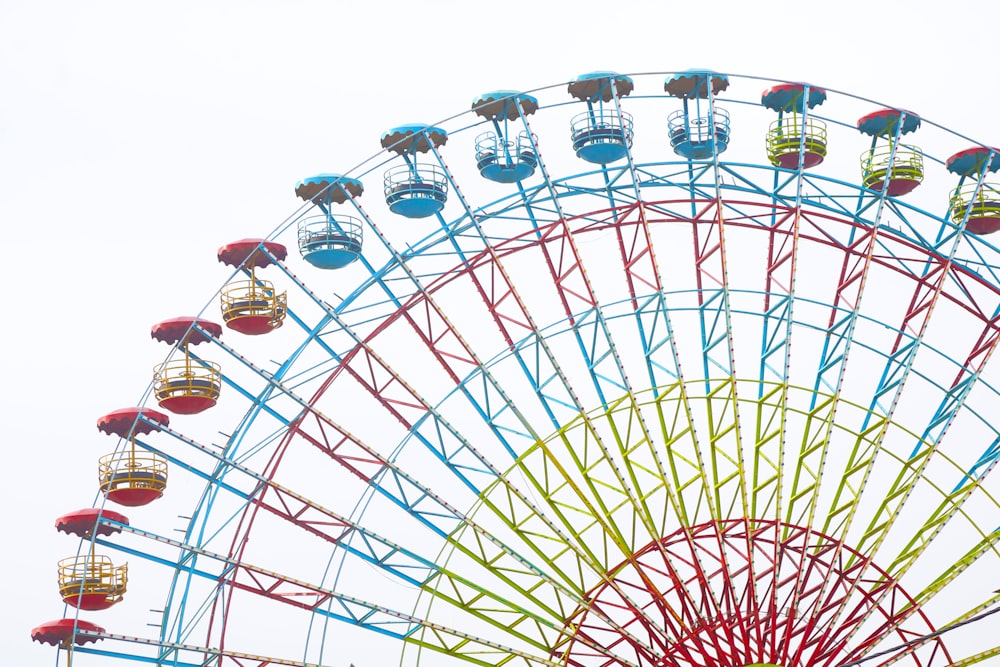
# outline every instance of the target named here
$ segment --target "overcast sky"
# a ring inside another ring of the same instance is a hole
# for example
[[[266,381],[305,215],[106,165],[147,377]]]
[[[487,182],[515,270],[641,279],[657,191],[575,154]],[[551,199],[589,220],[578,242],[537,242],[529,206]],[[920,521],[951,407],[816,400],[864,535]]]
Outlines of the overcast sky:
[[[0,0],[0,218],[4,235],[3,285],[8,296],[1,330],[5,361],[0,441],[8,459],[2,499],[8,515],[0,552],[7,589],[0,615],[0,664],[30,667],[53,664],[55,651],[30,642],[30,627],[61,615],[54,574],[56,561],[74,551],[76,541],[53,530],[54,517],[94,501],[96,458],[115,446],[93,426],[99,415],[137,402],[165,348],[149,340],[149,326],[161,319],[200,310],[228,275],[213,256],[218,245],[243,237],[265,235],[298,207],[292,189],[298,179],[318,172],[345,171],[376,151],[381,131],[406,122],[431,122],[466,110],[475,94],[500,88],[530,89],[598,69],[640,72],[706,67],[720,71],[808,81],[904,107],[985,143],[997,145],[996,27],[1000,6],[987,0],[883,2],[861,1],[780,3],[743,1],[687,2],[650,1],[370,2],[152,2]]]

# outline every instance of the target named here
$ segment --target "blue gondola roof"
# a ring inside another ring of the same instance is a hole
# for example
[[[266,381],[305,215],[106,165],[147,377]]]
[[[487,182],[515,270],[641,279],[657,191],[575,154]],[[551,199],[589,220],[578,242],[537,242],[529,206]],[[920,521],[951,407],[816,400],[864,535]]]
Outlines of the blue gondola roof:
[[[595,101],[599,99],[605,102],[611,101],[615,92],[619,98],[630,94],[634,88],[634,83],[631,77],[610,71],[596,71],[580,75],[569,83],[567,89],[571,96],[584,101]]]
[[[992,173],[1000,170],[1000,149],[978,146],[958,152],[947,159],[946,166],[949,171],[959,175],[966,176],[988,172]]]
[[[445,144],[447,140],[447,132],[443,129],[425,124],[408,124],[395,127],[383,133],[381,139],[382,147],[401,155],[410,152],[425,152]]]
[[[729,80],[727,76],[710,70],[694,68],[674,74],[666,78],[664,84],[664,89],[668,94],[683,99],[708,98],[708,88],[707,83],[711,77],[712,89],[713,96],[727,89],[729,85]]]
[[[472,103],[472,108],[476,114],[487,119],[498,120],[504,118],[508,120],[514,120],[519,117],[519,106],[525,115],[533,114],[538,108],[537,98],[517,91],[507,90],[499,90],[483,94],[475,98]]]
[[[763,106],[774,111],[796,111],[801,113],[805,107],[812,108],[821,104],[826,100],[827,94],[825,90],[817,87],[809,86],[808,100],[804,98],[806,84],[791,83],[775,85],[762,93],[761,102]]]
[[[312,176],[299,181],[295,187],[295,194],[305,201],[329,203],[327,202],[343,203],[350,197],[360,197],[364,189],[363,185],[360,180],[332,173]]]
[[[921,122],[918,115],[909,111],[894,109],[881,109],[864,116],[857,121],[857,128],[864,134],[871,136],[880,136],[894,134],[901,118],[903,123],[899,134],[906,134],[914,131],[919,128]]]

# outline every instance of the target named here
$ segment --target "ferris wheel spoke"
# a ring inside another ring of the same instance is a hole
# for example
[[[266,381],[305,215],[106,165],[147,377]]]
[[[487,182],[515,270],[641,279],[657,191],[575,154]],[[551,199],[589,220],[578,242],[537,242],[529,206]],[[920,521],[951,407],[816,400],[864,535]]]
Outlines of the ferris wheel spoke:
[[[247,503],[261,508],[289,523],[315,535],[413,585],[422,585],[439,571],[432,561],[409,550],[349,519],[321,506],[266,477],[224,457],[210,448],[198,444],[161,425],[161,430],[201,450],[229,469],[236,470],[253,479],[254,484],[250,491],[244,491],[221,481],[217,473],[209,474],[190,469],[222,489],[237,496]],[[268,492],[276,498],[274,503],[266,502]],[[173,462],[181,462],[176,457],[168,457]],[[149,451],[159,451],[144,444]]]
[[[150,647],[156,650],[155,654],[140,654],[102,649],[90,646],[79,646],[72,649],[74,653],[92,654],[106,658],[125,660],[137,660],[141,662],[176,665],[178,667],[207,667],[213,663],[221,667],[227,665],[234,667],[266,667],[270,665],[280,665],[290,667],[324,667],[317,663],[274,657],[268,657],[213,647],[201,646],[161,640],[102,632],[80,631],[80,635],[102,640],[106,639],[131,645]]]
[[[798,255],[800,208],[797,201],[796,209],[776,215],[769,237],[764,295],[761,361],[759,371],[760,385],[758,391],[757,425],[754,436],[751,516],[762,517],[770,515],[781,516],[783,511],[782,503],[781,472],[784,466],[787,425],[786,411],[794,315],[794,288]],[[765,383],[769,380],[778,382],[777,387],[768,389]],[[797,198],[801,198],[801,180],[798,180]],[[764,400],[766,395],[777,397],[773,402]],[[780,365],[771,362],[772,357],[780,360]]]
[[[875,434],[868,446],[856,447],[847,465],[847,470],[860,473],[858,484],[849,503],[833,513],[846,510],[842,524],[844,532],[848,528],[872,466],[880,452],[905,382],[911,370],[916,353],[922,341],[935,303],[942,293],[957,244],[944,265],[929,265],[916,282],[915,291],[898,332],[895,344],[887,356],[887,362],[861,428]],[[948,415],[937,420],[932,419],[931,426],[940,426],[933,442],[926,441],[931,427],[924,433],[911,457],[902,463],[902,470],[884,500],[879,505],[857,543],[863,553],[876,553],[892,527],[901,508],[917,479],[922,474],[956,411],[964,403],[964,396],[952,404],[956,409],[940,411]],[[941,526],[925,526],[917,540],[925,540],[924,547]],[[914,329],[909,323],[918,317],[922,318],[914,333],[905,344],[900,344],[905,332]],[[862,618],[866,619],[879,607],[872,607]],[[879,401],[883,396],[892,396],[887,403]],[[921,451],[920,442],[926,442],[929,448]],[[847,634],[848,639],[853,636],[856,629]],[[841,616],[838,611],[834,616],[835,621]],[[950,403],[946,394],[945,403]]]
[[[950,259],[947,264],[931,267],[925,274],[930,280],[919,280],[902,323],[873,397],[869,415],[873,415],[877,409],[885,415],[876,442],[881,441],[898,404],[901,393],[923,339],[935,304],[942,293],[950,268]],[[906,496],[906,492],[926,465],[955,415],[964,403],[964,399],[972,385],[968,384],[964,392],[952,403],[947,395],[944,402],[953,404],[938,412],[944,413],[937,420],[936,438],[928,441],[929,432],[925,430],[906,467],[912,469],[912,473],[898,478],[887,495],[887,501],[875,515],[859,543],[864,548],[871,538],[877,543],[871,549],[876,550],[878,544]],[[913,337],[903,344],[903,332],[911,328],[911,321],[921,318]],[[888,405],[879,400],[891,394]],[[869,458],[868,467],[877,454],[877,449]],[[869,428],[867,416],[863,428]],[[889,505],[896,500],[898,505]],[[928,449],[921,449],[921,444]]]
[[[855,328],[859,320],[860,305],[879,230],[877,225],[861,228],[861,234],[845,249],[834,296],[832,300],[811,402],[808,426],[817,423],[824,426],[820,438],[810,438],[808,429],[803,437],[798,469],[808,473],[802,476],[796,474],[791,491],[788,512],[789,516],[805,516],[808,525],[812,525],[820,490],[820,472],[826,463],[830,440],[829,436],[834,425]],[[818,401],[822,386],[831,392],[827,400]],[[839,514],[836,501],[829,517]],[[822,531],[829,532],[829,520]],[[805,507],[796,509],[804,501]]]
[[[847,274],[849,256],[845,256],[837,293],[823,345],[821,359],[798,454],[798,462],[790,491],[787,514],[791,522],[812,525],[820,496],[822,471],[826,463],[837,411],[840,404],[840,393],[852,340],[852,334],[858,319],[857,303],[860,299],[871,251],[868,251],[863,262],[854,266],[855,275]],[[853,289],[843,316],[837,319],[837,303],[845,297],[845,288]],[[831,519],[841,513],[835,500],[829,515]],[[863,438],[859,435],[855,442],[855,453]],[[831,390],[830,394],[820,393],[821,385]],[[829,519],[823,530],[827,532],[830,526]],[[846,478],[839,488],[850,482]]]
[[[798,169],[782,185],[776,172],[773,200],[776,211],[772,215],[768,238],[768,253],[764,290],[763,319],[756,430],[754,440],[751,517],[763,517],[772,514],[779,518],[783,515],[783,483],[789,423],[789,388],[795,315],[797,270],[800,253],[800,232],[803,226],[803,191],[805,179],[803,158],[800,152]],[[799,568],[794,577],[794,589],[788,600],[779,600],[779,587],[772,584],[761,598],[766,608],[779,608],[785,604],[798,606],[798,595],[805,573]],[[779,208],[778,193],[787,187],[793,188],[793,203],[782,212]],[[771,556],[773,564],[779,562],[782,554],[779,541],[775,540]],[[769,641],[774,651],[780,642],[776,630],[770,634]],[[806,105],[803,110],[803,127],[807,126],[809,109]],[[767,390],[765,383],[769,380],[778,384]],[[780,361],[780,367],[770,361],[773,356]]]
[[[626,142],[626,156],[635,202],[625,207],[621,214],[615,216],[615,229],[632,305],[637,315],[636,320],[643,345],[648,374],[655,392],[661,385],[656,376],[655,368],[666,369],[671,381],[677,380],[691,428],[690,433],[693,438],[695,432],[690,420],[690,407],[687,403],[686,389],[680,366],[670,318],[671,309],[667,305],[664,293],[664,284],[656,257],[644,198],[641,191],[640,175],[635,163],[630,143]],[[647,305],[655,303],[655,312],[662,315],[663,327],[668,334],[663,342],[656,341],[656,322],[650,328],[650,334],[654,338],[647,338],[637,294],[640,290],[652,290],[654,297],[646,301]],[[652,353],[664,344],[668,345],[671,352],[671,364],[667,366],[653,363]],[[614,95],[613,101],[620,116],[620,99]],[[634,218],[634,224],[627,224],[630,217]],[[625,233],[631,228],[631,236]]]
[[[889,574],[897,578],[902,576],[930,544],[950,520],[961,512],[963,504],[971,495],[975,486],[971,483],[964,483],[968,473],[955,463],[954,467],[963,480],[950,492],[935,485],[935,490],[944,498],[940,505],[933,511],[887,568]],[[919,481],[916,476],[925,470],[932,453],[936,453],[937,444],[934,449],[926,450],[907,460],[887,497],[891,499],[910,494]],[[919,461],[919,468],[910,464],[915,461]],[[1000,440],[999,436],[994,442],[994,448]]]
[[[207,457],[215,461],[218,467],[211,471],[203,471],[187,463],[187,459],[168,454],[148,444],[137,440],[138,444],[148,451],[162,455],[173,464],[181,466],[219,489],[239,498],[247,505],[254,505],[304,530],[333,543],[339,543],[349,535],[354,526],[353,522],[326,508],[235,461],[226,457],[214,448],[200,444],[162,425],[159,430],[194,448]],[[229,476],[229,471],[236,471],[251,480],[251,485],[245,489],[222,479]],[[269,492],[274,498],[274,503],[267,502],[265,497]]]
[[[719,155],[716,151],[712,157],[715,213],[706,215],[710,225],[706,235],[695,225],[695,249],[696,283],[699,288],[699,310],[702,338],[703,368],[706,380],[712,377],[712,366],[717,366],[730,381],[723,380],[718,389],[706,384],[710,396],[721,389],[726,395],[717,419],[713,414],[713,402],[709,402],[706,414],[709,426],[716,506],[722,517],[743,516],[754,519],[763,517],[757,504],[758,492],[763,486],[756,477],[761,471],[768,456],[764,450],[775,437],[761,434],[763,403],[759,401],[754,446],[754,479],[748,494],[743,429],[740,411],[732,312],[732,298],[729,267],[727,263],[727,227],[732,218],[754,217],[727,204]],[[770,606],[778,594],[775,589],[761,593],[758,589],[758,578],[767,576],[752,558],[747,560],[748,578],[747,610],[751,617],[761,614],[761,605]],[[784,393],[772,418],[777,417],[778,429],[776,461],[771,464],[779,466],[783,450]],[[752,540],[747,536],[743,544],[732,548],[727,558],[726,542],[720,543],[720,553],[727,568],[729,559],[744,551],[753,553]],[[790,293],[793,282],[798,219],[793,229],[795,233],[787,287]],[[775,265],[772,254],[768,263],[766,294],[770,297]],[[714,118],[714,98],[709,89],[709,116]],[[764,341],[768,338],[768,311],[765,305]],[[724,334],[726,354],[714,352],[714,348],[721,345]],[[733,444],[724,448],[719,446],[719,439],[728,438]],[[774,562],[779,558],[777,539],[771,555]],[[730,507],[723,510],[722,502],[725,496],[732,498]],[[715,326],[724,321],[724,331],[715,334]],[[766,350],[762,353],[761,372],[767,361]],[[736,485],[734,492],[723,494],[728,485]],[[791,328],[786,324],[785,339],[791,336]],[[707,280],[713,281],[717,287],[708,288]],[[782,378],[787,379],[787,358]]]
[[[876,207],[873,219],[849,226],[849,236],[842,241],[845,250],[834,297],[831,302],[828,329],[816,378],[816,387],[823,383],[836,397],[840,394],[850,349],[874,253],[881,243],[880,224],[885,201],[885,192],[881,196],[870,198],[867,205],[859,194],[858,207],[853,217],[862,221],[861,215],[871,207]]]
[[[935,491],[945,498],[942,503],[889,565],[884,576],[889,579],[899,580],[945,526],[951,518],[961,512],[962,506],[970,494],[971,484],[951,492],[935,487]],[[905,485],[897,478],[889,495],[889,499],[910,493],[915,483],[913,467],[919,467],[921,472],[926,468],[927,462],[937,449],[936,445],[904,461],[900,478],[910,478]],[[957,572],[963,570],[982,553],[991,540],[985,537],[979,547],[960,559],[952,566]],[[944,574],[930,586],[922,591],[918,597],[925,601],[941,590],[944,583],[953,578],[954,574]],[[892,625],[889,629],[893,629],[913,614],[920,613],[920,606],[912,600],[905,611],[895,616]],[[875,610],[869,610],[862,619],[867,619]],[[872,528],[863,537],[870,536]],[[1000,600],[999,595],[994,597],[993,601]],[[881,527],[884,531],[888,531],[888,527]],[[960,471],[960,466],[954,465]],[[905,490],[898,489],[905,486]]]
[[[563,241],[554,247],[551,253],[549,244],[542,245],[546,262],[554,283],[561,287],[560,296],[562,300],[564,313],[573,327],[580,349],[584,351],[586,361],[600,402],[607,404],[609,391],[626,391],[634,397],[606,320],[582,265],[582,260],[571,230],[568,224],[569,220],[559,207],[560,219],[565,227]],[[585,318],[579,318],[574,315],[580,308],[568,299],[569,294],[582,301],[582,307],[591,309],[595,319],[592,337],[589,342],[581,340],[580,325],[585,323]],[[598,362],[603,362],[608,371],[601,371]],[[627,468],[631,468],[628,457],[623,460]],[[608,456],[606,448],[601,446],[604,458]],[[647,440],[650,435],[648,429],[643,427]],[[621,479],[624,488],[629,488],[625,480]],[[633,501],[637,509],[642,509]]]
[[[978,531],[982,537],[978,543],[965,553],[958,557],[955,563],[951,564],[927,586],[915,595],[915,599],[918,604],[922,604],[936,595],[980,558],[990,552],[995,552],[1000,541],[1000,526],[988,534]],[[950,624],[958,622],[1000,602],[1000,595],[994,590],[992,595],[979,605],[970,610],[966,615]]]
[[[209,580],[221,582],[227,587],[261,596],[323,616],[328,616],[409,640],[414,632],[412,628],[422,625],[420,619],[356,597],[337,594],[332,590],[204,549],[127,526],[117,525],[124,532],[174,547],[181,553],[198,555],[219,564],[222,569],[218,572],[189,567],[190,574]],[[544,611],[542,616],[494,594],[485,586],[448,572],[448,588],[431,588],[435,598],[447,603],[487,624],[502,627],[507,635],[546,654],[555,635],[569,631],[561,624],[561,616],[552,610]],[[510,652],[509,648],[462,632],[435,624],[434,631],[440,638],[461,637],[481,651],[483,646],[490,646],[501,654]],[[584,635],[576,639],[591,645],[594,650],[603,653],[604,649]],[[156,560],[163,560],[134,549],[123,549],[128,553]],[[434,580],[422,582],[410,579],[411,584],[428,587]],[[382,554],[376,562],[383,567],[390,556]],[[385,540],[369,533],[364,537],[385,544]],[[121,549],[113,543],[101,539],[100,544]],[[438,571],[430,563],[424,562],[422,567]],[[445,645],[428,645],[442,651]],[[510,616],[509,621],[499,624],[506,614]],[[391,630],[402,623],[403,630]]]
[[[702,457],[703,448],[698,439],[689,392],[680,369],[677,345],[663,289],[658,289],[636,309],[636,318],[643,346],[643,355],[654,392],[662,397],[657,414],[658,430],[665,446],[666,466],[660,465],[661,456],[654,452],[654,459],[666,478],[671,481],[676,491],[670,494],[680,525],[689,525],[704,507],[712,508],[710,484]],[[695,446],[689,453],[673,444],[690,442]],[[664,404],[674,404],[674,409],[670,413],[662,409]],[[661,361],[664,351],[669,353],[666,359]],[[709,515],[716,516],[714,510],[708,509]]]
[[[743,449],[735,383],[736,373],[733,362],[732,327],[725,250],[723,205],[721,199],[715,199],[702,209],[692,223],[694,234],[696,283],[698,287],[698,312],[701,336],[702,365],[706,396],[710,399],[706,404],[709,449],[706,467],[710,470],[712,487],[710,491],[712,513],[718,519],[729,517],[734,510],[746,517],[749,510],[743,470]],[[730,484],[737,484],[738,492],[731,495],[723,493]],[[728,440],[733,447],[723,447],[722,443]],[[723,497],[732,499],[728,508]]]
[[[687,426],[684,435],[694,440],[696,451],[700,451],[693,422],[690,401],[680,367],[670,314],[657,261],[643,197],[640,190],[639,177],[629,148],[627,155],[636,203],[625,208],[621,215],[616,215],[616,234],[623,267],[625,271],[631,303],[636,314],[636,322],[642,345],[647,372],[656,393],[663,385],[657,376],[657,369],[665,369],[670,382],[679,391]],[[669,498],[683,524],[687,514],[683,508],[679,490],[684,487],[676,483],[672,491],[669,486],[667,471],[652,444],[652,432],[646,429],[647,444],[659,478],[664,484]],[[653,297],[643,300],[645,306],[652,306],[656,317],[648,328],[643,326],[645,308],[639,305],[638,290],[652,290]],[[670,357],[666,364],[654,360],[654,353],[664,346],[670,350]],[[658,324],[666,333],[664,340],[658,341]],[[631,470],[632,452],[627,452],[625,458]],[[656,421],[663,424],[662,419]]]
[[[950,520],[962,512],[962,506],[972,493],[974,485],[966,484],[949,491],[934,485],[934,489],[943,498],[941,502],[891,563],[885,568],[888,574],[897,579],[901,578],[936,537]],[[983,535],[984,542],[972,552],[975,556],[967,554],[959,558],[953,566],[961,567],[966,566],[982,553],[983,545],[988,544],[987,536]],[[939,586],[927,589],[916,596],[920,598],[932,595],[931,591],[941,590]],[[941,581],[950,580],[949,574],[942,575]],[[960,466],[953,464],[955,468],[961,470]]]

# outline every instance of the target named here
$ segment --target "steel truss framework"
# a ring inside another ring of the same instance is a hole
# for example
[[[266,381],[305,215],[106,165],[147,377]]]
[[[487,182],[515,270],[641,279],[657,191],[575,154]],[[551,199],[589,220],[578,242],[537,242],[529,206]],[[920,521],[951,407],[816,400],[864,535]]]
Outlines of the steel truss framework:
[[[97,542],[172,573],[158,638],[109,633],[74,652],[174,665],[341,664],[345,627],[359,627],[402,642],[404,662],[460,660],[481,665],[663,666],[836,665],[911,642],[870,664],[967,665],[1000,654],[996,639],[984,635],[911,641],[995,606],[997,582],[983,579],[1000,563],[1000,510],[992,470],[1000,453],[1000,431],[991,421],[999,384],[991,359],[1000,334],[1000,258],[992,244],[948,219],[945,192],[936,213],[858,186],[852,175],[772,168],[742,160],[737,145],[708,161],[645,160],[635,148],[620,162],[567,176],[558,140],[544,133],[545,119],[569,117],[561,99],[518,119],[538,154],[537,173],[487,205],[480,182],[456,176],[445,160],[466,164],[453,145],[429,153],[448,179],[450,201],[435,230],[415,244],[403,242],[399,222],[353,198],[347,203],[366,225],[366,251],[352,271],[361,281],[347,297],[332,299],[326,276],[296,275],[296,260],[274,261],[289,294],[289,324],[251,354],[235,336],[213,339],[211,359],[224,363],[226,410],[239,414],[221,444],[182,421],[136,441],[206,487],[179,538],[135,524]],[[733,93],[716,101],[734,106],[733,132],[764,132],[737,119],[759,112],[752,98],[771,82],[734,78]],[[240,631],[248,613],[303,629],[288,644]],[[633,104],[665,118],[669,98],[612,99],[613,106]],[[831,140],[851,141],[850,122],[806,112],[831,124]],[[376,180],[390,158],[384,154],[353,176]],[[463,117],[454,144],[478,128]],[[967,144],[945,133],[955,151]]]

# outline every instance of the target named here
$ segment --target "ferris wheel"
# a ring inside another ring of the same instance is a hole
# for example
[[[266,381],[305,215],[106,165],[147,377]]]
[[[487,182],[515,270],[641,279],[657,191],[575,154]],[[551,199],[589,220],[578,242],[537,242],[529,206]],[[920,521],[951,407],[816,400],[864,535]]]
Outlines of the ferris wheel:
[[[997,633],[984,631],[1000,598],[1000,485],[991,473],[1000,455],[1000,372],[991,360],[1000,335],[1000,255],[990,234],[1000,228],[1000,154],[901,109],[806,84],[693,70],[631,76],[599,71],[536,92],[497,91],[475,96],[469,111],[437,125],[405,124],[383,133],[382,151],[349,173],[305,177],[294,189],[303,206],[268,237],[233,241],[216,254],[234,273],[218,293],[218,310],[158,322],[151,333],[172,351],[154,370],[141,406],[114,410],[97,421],[120,444],[97,462],[101,503],[60,517],[56,527],[81,538],[78,554],[59,562],[59,591],[68,611],[32,632],[82,666],[122,659],[161,665],[363,665],[395,657],[403,665],[701,667],[975,664],[1000,655]]]

